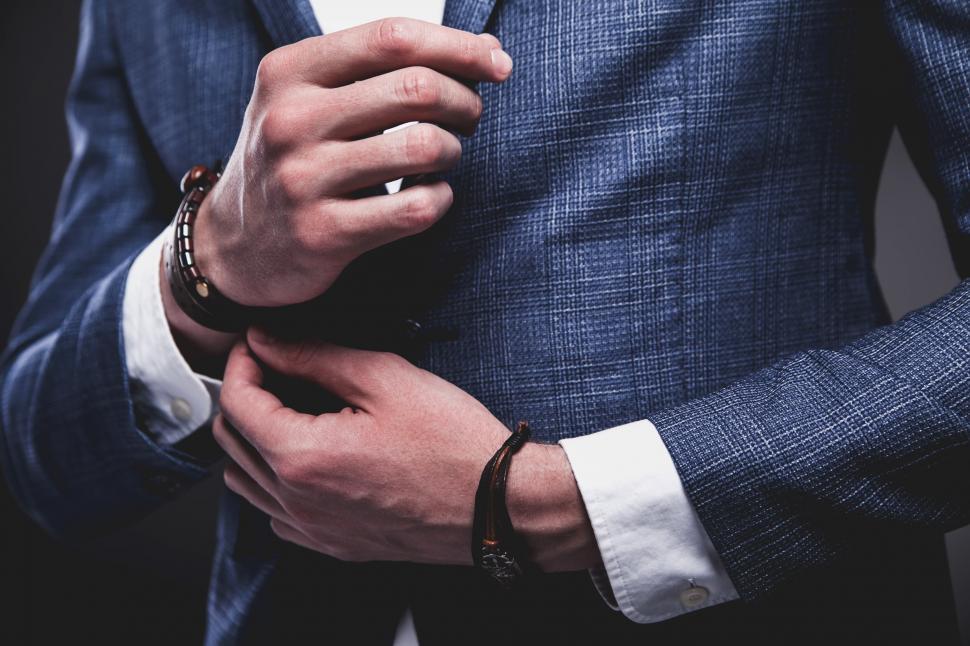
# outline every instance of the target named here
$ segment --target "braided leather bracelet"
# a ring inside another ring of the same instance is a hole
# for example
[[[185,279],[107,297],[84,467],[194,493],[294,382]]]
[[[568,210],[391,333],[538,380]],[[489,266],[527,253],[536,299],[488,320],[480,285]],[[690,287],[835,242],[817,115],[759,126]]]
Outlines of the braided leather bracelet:
[[[473,525],[472,546],[473,562],[502,586],[511,587],[524,573],[526,548],[515,532],[509,515],[505,497],[508,473],[513,455],[525,444],[530,434],[529,424],[523,421],[503,444],[488,463],[483,471],[476,495]]]

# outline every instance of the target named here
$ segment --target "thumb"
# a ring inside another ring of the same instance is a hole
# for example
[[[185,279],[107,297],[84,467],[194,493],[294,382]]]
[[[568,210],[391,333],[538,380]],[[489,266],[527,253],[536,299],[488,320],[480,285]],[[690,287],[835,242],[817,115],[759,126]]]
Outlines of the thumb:
[[[367,396],[366,388],[360,376],[370,353],[311,339],[305,340],[286,340],[278,338],[262,328],[254,327],[247,331],[247,342],[253,354],[274,372],[314,383],[352,405],[360,404]]]

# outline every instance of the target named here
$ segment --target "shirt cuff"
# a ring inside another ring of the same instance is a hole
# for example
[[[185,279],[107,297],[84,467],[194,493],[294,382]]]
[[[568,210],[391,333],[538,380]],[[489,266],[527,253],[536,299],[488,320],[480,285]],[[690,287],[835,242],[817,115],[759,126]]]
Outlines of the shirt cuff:
[[[654,425],[646,419],[585,436],[560,441],[565,450],[585,504],[606,570],[591,571],[593,581],[606,602],[637,623],[652,623],[738,598],[738,594],[685,492],[673,462]]]
[[[122,324],[126,363],[138,427],[161,444],[174,444],[209,422],[215,416],[221,381],[193,372],[175,343],[166,318],[161,295],[159,272],[163,243],[171,233],[170,227],[164,231],[141,252],[130,268],[124,295]]]

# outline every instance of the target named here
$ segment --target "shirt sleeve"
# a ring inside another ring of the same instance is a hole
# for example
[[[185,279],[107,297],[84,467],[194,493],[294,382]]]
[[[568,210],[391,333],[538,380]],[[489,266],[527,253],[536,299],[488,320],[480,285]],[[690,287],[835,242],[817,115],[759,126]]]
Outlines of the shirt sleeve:
[[[141,252],[131,266],[124,293],[122,326],[126,363],[137,426],[160,444],[173,445],[210,421],[215,415],[221,381],[194,372],[182,355],[173,338],[164,313],[159,282],[159,268],[163,243],[171,229],[166,229]]]
[[[570,463],[590,519],[603,561],[603,568],[590,571],[592,580],[607,603],[635,622],[651,623],[739,598],[738,594],[687,496],[673,462],[654,425],[647,419],[584,436],[560,441]]]

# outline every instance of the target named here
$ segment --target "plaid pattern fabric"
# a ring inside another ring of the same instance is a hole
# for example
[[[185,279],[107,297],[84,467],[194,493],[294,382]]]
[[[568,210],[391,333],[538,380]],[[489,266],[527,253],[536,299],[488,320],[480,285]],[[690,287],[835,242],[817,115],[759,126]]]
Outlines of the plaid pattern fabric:
[[[517,61],[514,75],[504,86],[481,88],[486,115],[451,178],[458,199],[451,214],[429,233],[362,258],[323,302],[320,335],[394,349],[469,391],[504,420],[529,419],[538,438],[549,442],[643,418],[654,420],[739,591],[750,599],[771,591],[780,617],[808,632],[839,608],[807,593],[793,602],[783,590],[822,571],[830,598],[838,575],[825,569],[859,548],[860,537],[906,534],[932,538],[969,520],[970,288],[966,285],[896,325],[874,329],[888,322],[871,268],[870,228],[876,180],[892,125],[898,124],[947,219],[956,251],[970,239],[970,6],[945,0],[862,2],[611,0],[448,0],[445,24],[496,34]],[[87,2],[69,109],[74,159],[65,180],[53,234],[3,361],[3,465],[12,489],[36,520],[58,535],[84,536],[144,513],[206,475],[203,463],[144,437],[130,401],[120,326],[121,299],[129,260],[169,221],[177,200],[176,181],[187,166],[227,155],[233,147],[260,57],[273,47],[318,33],[311,9],[303,0]],[[282,558],[261,518],[229,496],[223,506],[209,612],[209,642],[234,642],[250,635]],[[610,632],[618,641],[681,639],[692,630],[734,630],[715,610],[675,629],[631,625],[599,613],[588,597],[535,629],[551,631],[553,623]],[[842,619],[867,627],[905,620],[875,604],[860,604]],[[894,577],[921,592],[940,569],[914,567]],[[325,614],[315,602],[306,617],[335,622],[342,611],[337,603]],[[791,618],[798,604],[815,609],[811,617]],[[352,580],[369,581],[360,569],[347,569]],[[748,609],[757,624],[774,615]],[[378,642],[385,624],[370,622]],[[862,571],[870,587],[879,572]]]

